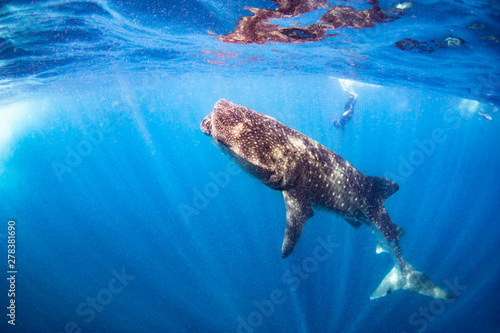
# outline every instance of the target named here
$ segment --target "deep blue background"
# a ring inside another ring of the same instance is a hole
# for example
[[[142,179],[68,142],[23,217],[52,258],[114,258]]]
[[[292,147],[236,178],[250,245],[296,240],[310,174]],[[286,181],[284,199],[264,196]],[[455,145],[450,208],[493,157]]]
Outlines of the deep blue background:
[[[0,214],[4,231],[8,218],[17,221],[17,332],[63,332],[67,323],[73,321],[85,332],[236,332],[239,316],[247,320],[262,302],[269,300],[274,289],[282,291],[285,298],[254,332],[359,332],[468,332],[473,331],[498,332],[498,300],[500,264],[497,254],[500,232],[497,206],[500,190],[497,176],[499,161],[498,119],[489,122],[461,107],[459,98],[406,88],[353,85],[359,96],[355,116],[343,135],[332,125],[348,98],[336,79],[317,76],[279,77],[121,76],[67,80],[32,94],[24,108],[14,105],[13,136],[3,144],[2,185]],[[343,220],[320,211],[308,222],[293,255],[283,261],[280,255],[285,222],[285,211],[281,196],[244,173],[235,174],[193,215],[182,214],[182,207],[194,207],[196,193],[214,182],[210,175],[233,168],[230,162],[199,129],[199,124],[220,97],[268,114],[333,149],[366,174],[382,176],[389,172],[399,177],[400,190],[385,202],[393,221],[407,230],[401,245],[406,259],[444,287],[447,280],[467,287],[452,304],[436,303],[430,298],[403,290],[371,302],[369,296],[392,267],[390,256],[375,253],[376,239],[366,227],[356,231]],[[337,244],[331,255],[306,277],[295,291],[281,279],[286,271],[311,260],[319,236]],[[59,181],[52,163],[65,163],[68,147],[75,150],[94,133],[102,133],[102,141]],[[410,160],[436,129],[444,131],[444,138],[410,175],[398,172],[402,160]],[[107,303],[94,319],[75,312],[82,302],[99,295]],[[117,294],[106,293],[115,270],[135,277]],[[431,308],[430,318],[420,314],[420,308]],[[0,238],[5,252],[6,238]],[[7,287],[2,278],[2,291]]]

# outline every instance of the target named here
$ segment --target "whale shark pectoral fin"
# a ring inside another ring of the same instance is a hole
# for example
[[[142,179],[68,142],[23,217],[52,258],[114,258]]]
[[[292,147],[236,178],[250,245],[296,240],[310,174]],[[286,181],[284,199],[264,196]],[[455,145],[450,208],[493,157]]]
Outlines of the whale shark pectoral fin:
[[[403,273],[400,269],[397,263],[390,272],[386,276],[370,297],[370,299],[374,299],[379,298],[399,289],[408,290],[438,299],[452,299],[456,297],[448,293],[439,287],[421,272],[416,270],[409,264],[405,263]]]
[[[288,191],[282,191],[286,208],[286,228],[282,248],[282,257],[285,258],[291,254],[299,239],[306,221],[314,215],[314,213],[304,194],[296,190],[292,190]]]

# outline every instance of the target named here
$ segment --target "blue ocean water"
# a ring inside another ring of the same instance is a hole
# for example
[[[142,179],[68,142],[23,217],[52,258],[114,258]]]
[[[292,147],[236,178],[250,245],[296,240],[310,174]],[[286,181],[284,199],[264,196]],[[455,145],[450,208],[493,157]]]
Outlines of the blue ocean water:
[[[328,30],[339,35],[303,43],[227,44],[215,38],[233,32],[240,17],[252,15],[244,6],[274,10],[286,1],[113,1],[12,1],[0,3],[0,249],[2,253],[0,288],[1,332],[496,332],[500,332],[500,279],[498,199],[500,195],[499,168],[499,6],[495,1],[416,1],[395,20],[361,30],[350,27]],[[438,300],[408,291],[398,291],[374,301],[368,298],[393,266],[389,254],[375,254],[376,238],[366,226],[356,230],[339,217],[319,211],[309,220],[291,257],[280,258],[285,224],[283,197],[240,170],[199,130],[200,122],[222,98],[264,113],[305,134],[341,155],[365,174],[393,179],[401,187],[385,204],[392,220],[406,230],[401,245],[406,260],[458,297],[452,300]],[[332,124],[340,116],[349,97],[340,83],[351,85],[358,96],[354,117],[342,132]],[[328,9],[322,7],[298,16],[275,19],[271,22],[288,28],[315,23]],[[15,221],[15,283],[12,287],[8,265],[9,221]],[[369,9],[373,4],[359,0],[331,2],[327,5],[351,6],[357,10]],[[380,1],[380,7],[387,12],[401,4],[396,1]],[[15,317],[8,308],[15,299]]]

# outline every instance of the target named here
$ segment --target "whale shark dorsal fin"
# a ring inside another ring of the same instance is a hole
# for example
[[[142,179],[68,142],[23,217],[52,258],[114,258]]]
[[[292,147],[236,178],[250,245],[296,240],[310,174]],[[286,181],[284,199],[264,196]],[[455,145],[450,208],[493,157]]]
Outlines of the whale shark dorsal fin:
[[[306,195],[296,190],[292,190],[288,191],[282,191],[286,208],[286,228],[282,248],[282,257],[285,258],[291,254],[301,235],[305,222],[314,215],[314,213],[309,203],[308,203]]]
[[[390,196],[399,190],[399,185],[395,182],[389,179],[380,177],[367,176],[367,183],[371,184],[370,194],[372,198],[384,201]]]

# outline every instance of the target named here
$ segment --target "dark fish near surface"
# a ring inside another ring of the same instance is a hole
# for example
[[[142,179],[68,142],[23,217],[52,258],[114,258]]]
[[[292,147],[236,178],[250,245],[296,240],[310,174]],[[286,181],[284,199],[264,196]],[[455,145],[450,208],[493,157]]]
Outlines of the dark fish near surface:
[[[218,147],[228,154],[244,169],[272,189],[282,191],[286,208],[286,227],[282,250],[283,259],[290,255],[298,241],[306,221],[314,215],[313,207],[327,210],[342,217],[353,227],[358,228],[364,224],[372,227],[381,239],[377,247],[377,253],[388,252],[393,255],[395,266],[370,297],[377,298],[399,289],[411,290],[435,298],[454,298],[436,285],[427,277],[404,261],[399,245],[402,229],[393,223],[384,207],[385,200],[400,188],[396,183],[388,179],[364,175],[339,155],[315,141],[268,116],[245,107],[236,105],[225,100],[218,100],[213,111],[201,123],[202,132],[211,136]]]

